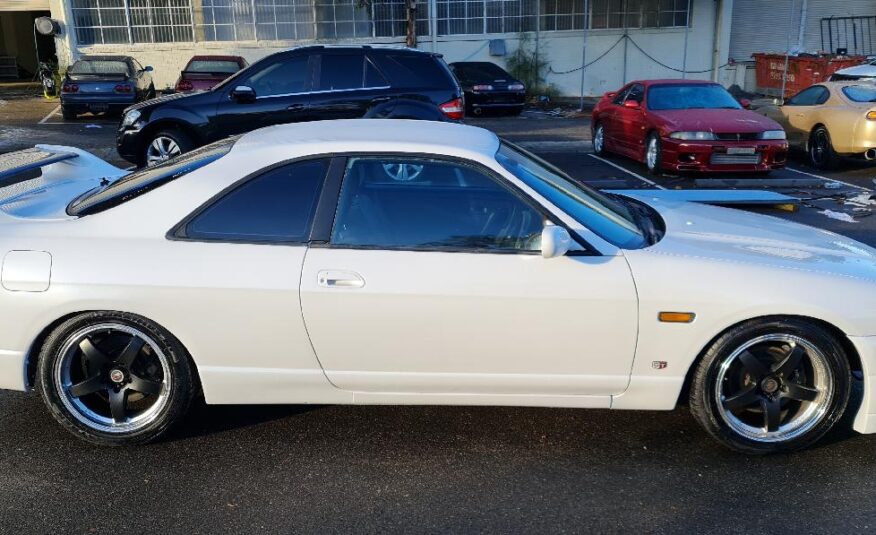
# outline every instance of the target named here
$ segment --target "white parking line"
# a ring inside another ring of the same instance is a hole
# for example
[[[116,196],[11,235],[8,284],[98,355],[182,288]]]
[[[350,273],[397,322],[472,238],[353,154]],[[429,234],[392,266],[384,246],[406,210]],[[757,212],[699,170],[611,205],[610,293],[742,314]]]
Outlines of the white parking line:
[[[843,184],[854,188],[863,190],[868,191],[874,191],[873,189],[839,180],[827,177],[792,168],[786,166],[785,169],[797,173],[811,177],[823,180],[830,182],[835,182]]]
[[[665,187],[661,186],[655,182],[644,177],[623,167],[608,160],[598,156],[594,154],[589,154],[587,155],[602,162],[618,169],[634,177],[659,189],[666,189]]]
[[[45,124],[47,120],[57,113],[60,110],[61,106],[59,105],[50,112],[41,120],[36,124]]]

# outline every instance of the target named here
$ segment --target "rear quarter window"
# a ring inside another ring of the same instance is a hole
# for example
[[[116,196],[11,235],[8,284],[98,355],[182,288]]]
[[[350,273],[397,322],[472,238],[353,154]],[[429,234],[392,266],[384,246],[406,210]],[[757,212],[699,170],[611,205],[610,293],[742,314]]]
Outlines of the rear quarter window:
[[[419,87],[454,88],[455,82],[449,70],[440,57],[424,54],[387,54],[374,56],[375,62],[382,72],[388,76],[392,85],[399,87]]]

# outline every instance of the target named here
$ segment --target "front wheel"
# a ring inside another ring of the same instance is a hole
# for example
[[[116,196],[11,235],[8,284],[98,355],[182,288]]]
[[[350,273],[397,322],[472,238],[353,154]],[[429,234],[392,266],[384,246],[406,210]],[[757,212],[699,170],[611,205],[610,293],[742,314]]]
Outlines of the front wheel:
[[[691,387],[690,404],[693,415],[709,433],[729,448],[745,453],[760,454],[794,451],[814,444],[840,419],[847,405],[851,387],[851,375],[847,357],[843,348],[832,334],[817,324],[798,319],[777,319],[747,322],[731,329],[717,339],[697,366]]]
[[[656,133],[652,132],[648,137],[646,141],[646,148],[645,163],[650,174],[655,175],[659,175],[661,172],[662,160],[662,150],[659,136]]]
[[[598,156],[602,156],[606,154],[605,145],[605,130],[604,126],[599,122],[594,129],[593,138],[593,148],[594,154]]]
[[[150,166],[157,165],[188,151],[194,148],[194,144],[188,136],[182,132],[173,129],[159,131],[150,139],[144,150],[142,158],[142,163],[146,166]]]
[[[194,375],[187,354],[178,341],[163,328],[139,316],[115,312],[92,312],[79,315],[61,324],[47,339],[40,354],[38,366],[38,387],[47,406],[57,421],[77,436],[95,444],[112,446],[141,444],[157,439],[188,410],[194,391]]]

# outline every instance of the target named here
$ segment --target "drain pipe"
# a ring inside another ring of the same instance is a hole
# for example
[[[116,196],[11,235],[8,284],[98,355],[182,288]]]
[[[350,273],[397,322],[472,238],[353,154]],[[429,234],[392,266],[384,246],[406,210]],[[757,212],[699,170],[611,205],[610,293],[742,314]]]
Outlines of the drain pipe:
[[[582,54],[581,80],[580,85],[580,98],[579,111],[584,111],[585,86],[586,58],[587,37],[589,32],[588,29],[588,25],[590,22],[590,18],[588,14],[589,3],[588,0],[584,0],[583,17],[584,19],[582,27],[583,31]]]
[[[798,51],[802,51],[804,42],[806,24],[808,12],[808,0],[802,0],[800,19],[799,30],[797,42],[797,47]]]
[[[682,71],[682,79],[687,79],[687,71],[686,71],[688,51],[688,43],[689,31],[691,22],[690,18],[691,14],[691,6],[692,0],[688,0],[687,4],[686,23],[684,34],[683,54]]]

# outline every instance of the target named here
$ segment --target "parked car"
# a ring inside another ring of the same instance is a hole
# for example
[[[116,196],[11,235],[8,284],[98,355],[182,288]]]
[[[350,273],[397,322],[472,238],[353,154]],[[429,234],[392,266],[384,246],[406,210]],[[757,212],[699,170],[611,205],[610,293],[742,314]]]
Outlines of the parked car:
[[[872,58],[866,63],[860,65],[839,70],[832,74],[829,81],[855,81],[876,80],[876,58]]]
[[[496,64],[489,62],[456,62],[449,65],[463,89],[465,96],[466,112],[480,115],[485,110],[493,110],[518,114],[522,112],[525,102],[525,85]]]
[[[0,201],[0,315],[0,389],[38,389],[54,418],[80,438],[104,445],[138,444],[158,438],[183,416],[197,390],[212,404],[261,403],[499,405],[668,410],[687,394],[694,416],[710,434],[729,447],[747,453],[790,451],[813,444],[841,419],[850,396],[853,369],[863,377],[863,401],[855,419],[855,430],[876,433],[876,249],[839,235],[748,212],[662,199],[658,189],[609,196],[591,189],[486,130],[458,124],[425,121],[347,120],[276,126],[211,144],[162,164],[128,174],[76,149],[42,147],[63,155],[31,190]],[[20,163],[21,153],[4,157]]]
[[[462,92],[440,55],[405,48],[358,46],[308,46],[273,54],[238,72],[208,91],[185,95],[174,95],[133,106],[126,111],[117,133],[117,150],[122,157],[138,165],[151,165],[219,139],[274,124],[329,119],[380,117],[438,120],[461,120],[464,115]]]
[[[248,66],[248,62],[243,58],[239,56],[205,55],[197,55],[192,57],[182,71],[175,85],[175,90],[182,93],[196,91],[204,91],[210,89],[238,71]]]
[[[757,111],[784,125],[790,145],[806,151],[812,166],[823,169],[835,166],[841,156],[858,156],[870,161],[876,160],[876,85],[858,81],[842,81],[817,84],[805,89],[782,104],[761,107]]]
[[[75,119],[78,114],[89,112],[94,113],[105,112],[118,113],[134,103],[155,97],[155,90],[151,73],[153,69],[149,66],[144,67],[134,58],[127,56],[84,56],[75,62],[67,71],[63,81],[60,99],[62,115],[66,119]]]
[[[746,109],[748,102],[738,102],[720,85],[706,81],[684,80],[647,80],[631,82],[618,91],[606,93],[596,105],[592,114],[593,149],[596,154],[612,152],[643,162],[652,174],[668,171],[721,172],[725,171],[764,172],[785,167],[788,145],[782,127],[775,121]]]

